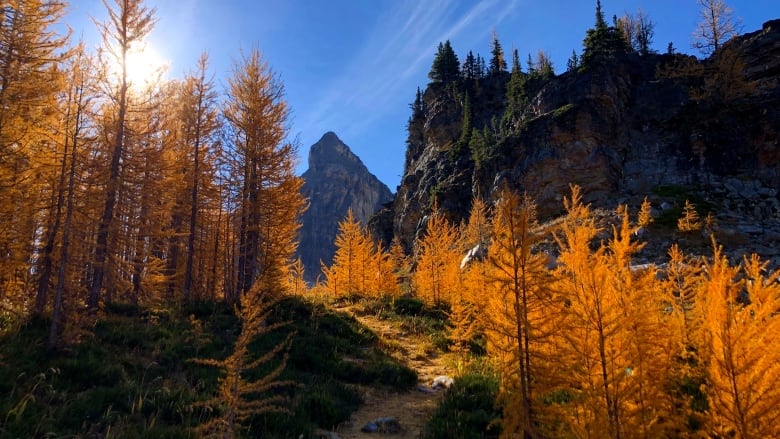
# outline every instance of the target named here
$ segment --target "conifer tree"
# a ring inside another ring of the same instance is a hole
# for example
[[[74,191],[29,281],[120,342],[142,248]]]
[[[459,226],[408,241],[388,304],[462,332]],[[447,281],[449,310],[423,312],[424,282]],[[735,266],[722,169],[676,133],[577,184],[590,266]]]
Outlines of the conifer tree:
[[[288,288],[291,294],[297,296],[303,295],[308,290],[305,278],[305,270],[301,258],[297,258],[289,267],[289,286]]]
[[[412,110],[412,118],[411,116],[412,121],[417,120],[424,115],[425,111],[425,106],[423,93],[418,86],[416,93],[414,102],[411,106]]]
[[[370,237],[370,233],[366,232],[367,241],[370,242],[373,250],[371,257],[371,271],[369,272],[367,294],[376,297],[388,296],[394,298],[400,295],[399,275],[398,274],[399,268],[397,264],[402,263],[402,260],[399,261],[390,251],[386,251],[384,247],[380,244],[374,245]]]
[[[660,313],[663,303],[657,293],[659,286],[656,281],[656,273],[654,268],[631,269],[632,257],[645,246],[633,240],[640,225],[630,225],[628,209],[624,206],[619,206],[617,212],[621,220],[619,226],[613,225],[612,237],[608,242],[607,265],[611,267],[611,285],[618,299],[618,306],[623,309],[623,318],[616,336],[623,360],[626,364],[625,373],[630,379],[626,380],[622,394],[618,394],[623,426],[626,432],[635,430],[641,438],[659,437],[677,411],[667,400],[663,383],[667,382],[673,362],[675,344],[672,339],[668,324]]]
[[[461,75],[468,85],[472,85],[481,77],[481,73],[479,70],[479,65],[477,59],[471,51],[469,51],[463,63],[461,70]]]
[[[507,68],[507,64],[502,47],[498,39],[498,34],[494,31],[492,35],[491,48],[491,56],[488,73],[491,76],[497,76],[505,72]]]
[[[102,0],[110,16],[107,23],[98,23],[103,40],[105,50],[109,52],[119,67],[118,83],[114,86],[111,98],[116,106],[116,116],[113,131],[113,137],[110,141],[109,149],[110,163],[102,214],[98,223],[92,272],[92,278],[88,298],[88,307],[92,310],[97,309],[103,288],[109,257],[112,251],[109,247],[112,242],[109,235],[114,227],[114,216],[121,183],[123,158],[125,154],[126,142],[127,117],[129,102],[129,82],[127,72],[127,55],[133,44],[141,41],[154,27],[156,20],[154,16],[155,10],[145,7],[142,0],[116,0],[113,6],[109,5],[108,0]]]
[[[339,231],[335,240],[336,249],[333,260],[333,264],[328,272],[327,281],[328,288],[339,296],[365,295],[369,292],[372,270],[372,259],[374,255],[373,243],[360,223],[354,216],[350,208],[345,218],[339,223]]]
[[[699,384],[705,383],[705,362],[706,358],[703,329],[704,317],[705,281],[701,260],[685,255],[675,243],[668,251],[669,258],[666,270],[666,277],[660,286],[665,304],[664,312],[667,316],[668,334],[670,341],[670,350],[676,358],[670,370],[671,380],[675,387],[670,394],[673,404],[678,407],[677,414],[672,420],[682,423],[688,420],[699,423],[703,423],[701,406],[704,400]]]
[[[705,55],[709,55],[715,52],[727,41],[732,37],[738,34],[739,22],[734,18],[732,9],[728,6],[724,0],[697,0],[700,7],[700,16],[701,20],[693,34],[693,47],[699,50]]]
[[[41,267],[33,268],[31,262],[37,259],[35,254],[37,243],[43,241],[46,253],[54,235],[51,227],[58,219],[51,210],[47,215],[40,215],[57,191],[56,172],[62,153],[50,139],[58,135],[55,130],[58,122],[56,118],[57,94],[63,86],[60,64],[68,58],[68,51],[64,49],[69,38],[58,33],[57,26],[66,12],[66,3],[58,0],[30,0],[24,1],[3,2],[0,12],[0,198],[2,205],[0,212],[0,313],[9,313],[19,316],[28,312],[30,299],[28,291],[32,289],[33,273],[40,272]]]
[[[537,71],[537,77],[538,77],[544,80],[547,80],[555,76],[554,69],[552,62],[549,56],[543,51],[541,50],[537,52],[537,57],[535,63]]]
[[[613,26],[608,26],[604,18],[600,0],[597,0],[595,26],[586,32],[586,37],[583,42],[584,50],[581,59],[582,67],[587,68],[612,63],[617,57],[627,51],[628,45],[620,30]]]
[[[780,333],[780,282],[780,270],[765,275],[767,264],[754,255],[744,261],[744,279],[738,275],[739,267],[731,266],[719,246],[715,246],[712,262],[707,266],[706,309],[705,320],[709,359],[707,393],[710,405],[709,429],[712,436],[750,438],[777,437],[780,433],[780,351],[777,345],[776,334]]]
[[[650,53],[650,47],[654,33],[655,24],[652,21],[640,8],[636,15],[626,14],[618,19],[616,26],[621,32],[628,46],[643,55]]]
[[[470,100],[470,96],[468,92],[465,92],[463,100],[463,107],[462,111],[463,113],[460,136],[454,147],[451,151],[451,158],[456,159],[459,157],[462,151],[468,151],[468,148],[472,132],[472,118],[473,118]]]
[[[455,291],[459,286],[459,268],[460,256],[458,243],[459,239],[457,230],[435,206],[428,220],[427,228],[424,235],[418,243],[417,266],[413,279],[416,295],[429,304],[437,306],[450,303]]]
[[[289,332],[284,340],[270,350],[257,356],[250,353],[250,344],[257,338],[278,330],[289,324],[289,322],[268,323],[269,317],[282,295],[284,287],[279,281],[283,279],[284,261],[273,255],[266,259],[266,268],[252,287],[240,297],[240,304],[235,309],[241,325],[241,330],[235,342],[232,354],[223,360],[205,359],[193,359],[196,363],[219,368],[224,374],[219,380],[219,389],[217,395],[205,401],[199,402],[198,405],[217,409],[220,414],[199,426],[200,433],[204,435],[216,434],[226,438],[235,438],[246,425],[247,420],[252,416],[265,413],[289,413],[284,396],[273,392],[277,389],[294,385],[291,381],[279,380],[279,377],[286,367],[288,352],[294,337],[294,332]],[[247,379],[250,372],[269,364],[272,365],[269,371],[256,380]],[[281,360],[275,360],[281,355]]]
[[[220,127],[216,105],[216,94],[212,80],[207,78],[208,64],[208,57],[204,52],[199,59],[196,70],[185,78],[181,91],[179,116],[181,120],[181,142],[186,148],[184,156],[190,159],[191,165],[184,165],[184,169],[190,169],[189,182],[189,225],[186,244],[186,258],[182,289],[182,299],[185,303],[190,300],[195,276],[196,244],[200,220],[199,215],[202,204],[203,190],[209,187],[202,187],[214,180],[212,173],[216,170],[207,166],[215,153],[216,135]],[[175,268],[177,264],[172,256],[171,266]],[[179,227],[174,226],[174,234],[183,232],[175,230]]]
[[[567,72],[573,72],[577,71],[580,65],[580,60],[575,50],[572,50],[572,54],[571,56],[567,61]]]
[[[518,52],[516,48],[513,52],[512,65],[512,69],[507,87],[507,103],[502,122],[503,126],[511,130],[516,128],[517,122],[521,121],[529,105],[529,100],[526,88],[526,77],[521,70]]]
[[[461,260],[459,268],[462,287],[457,290],[451,305],[450,321],[452,325],[452,332],[450,337],[455,351],[461,355],[465,354],[469,342],[477,335],[483,333],[484,326],[479,320],[477,310],[484,310],[489,281],[488,276],[488,265],[484,260],[490,240],[491,225],[487,217],[488,213],[486,204],[481,198],[476,197],[472,200],[472,204],[468,220],[461,228],[461,253],[467,255]]]
[[[542,347],[549,342],[554,332],[559,329],[555,321],[560,315],[559,303],[551,288],[553,280],[545,266],[548,258],[537,247],[544,237],[537,222],[535,203],[527,196],[519,196],[504,188],[499,195],[492,224],[491,241],[488,255],[489,279],[492,285],[486,301],[483,315],[490,348],[501,361],[502,391],[506,409],[502,425],[503,433],[511,437],[535,437],[539,435],[538,412],[535,408],[535,400],[543,391],[537,387],[545,386],[544,369],[549,366]]]
[[[694,205],[690,201],[686,200],[684,205],[682,217],[678,219],[677,225],[677,229],[682,232],[690,232],[702,229],[702,224],[699,215]]]
[[[391,242],[388,252],[389,261],[394,268],[394,272],[397,288],[396,292],[400,294],[401,293],[407,291],[412,269],[411,268],[410,259],[406,254],[400,241],[396,235]]]
[[[305,207],[304,199],[300,193],[302,181],[295,173],[296,145],[287,141],[289,108],[283,99],[284,87],[260,55],[259,50],[254,49],[233,66],[232,76],[228,80],[228,93],[223,112],[227,124],[228,136],[234,155],[230,158],[229,169],[236,180],[231,182],[237,208],[238,221],[235,290],[226,292],[228,300],[235,301],[239,295],[248,291],[266,268],[266,260],[274,256],[290,261],[295,250],[299,216]]]
[[[576,390],[573,397],[577,402],[568,420],[572,429],[588,436],[618,438],[622,435],[622,399],[626,397],[623,392],[626,379],[625,367],[630,365],[622,361],[624,352],[620,347],[619,331],[623,321],[619,299],[611,285],[611,267],[607,263],[607,250],[604,245],[592,251],[591,244],[600,231],[588,206],[583,205],[578,187],[573,186],[571,197],[564,200],[567,213],[556,240],[560,249],[559,268],[562,289],[568,304],[567,312],[569,320],[560,350],[567,362],[571,387]]]
[[[87,134],[89,130],[89,114],[93,109],[93,96],[89,94],[94,66],[93,61],[84,52],[83,44],[79,44],[74,53],[74,57],[68,67],[69,79],[69,86],[64,102],[63,132],[64,138],[63,165],[67,164],[66,182],[58,195],[58,207],[62,204],[63,214],[59,260],[57,264],[56,279],[48,344],[52,349],[60,344],[61,331],[67,325],[68,314],[64,311],[67,301],[72,310],[79,302],[75,293],[66,298],[66,290],[68,279],[68,268],[78,266],[71,258],[71,240],[74,231],[73,220],[76,198],[76,184],[79,155],[87,144]],[[39,311],[43,311],[46,293],[41,293],[41,288],[49,284],[45,271],[41,276],[39,291]],[[70,278],[71,283],[76,283],[76,279]]]
[[[450,83],[459,79],[460,75],[460,64],[456,54],[452,48],[449,39],[443,43],[439,43],[436,56],[435,56],[431,70],[428,75],[432,85],[445,85]]]

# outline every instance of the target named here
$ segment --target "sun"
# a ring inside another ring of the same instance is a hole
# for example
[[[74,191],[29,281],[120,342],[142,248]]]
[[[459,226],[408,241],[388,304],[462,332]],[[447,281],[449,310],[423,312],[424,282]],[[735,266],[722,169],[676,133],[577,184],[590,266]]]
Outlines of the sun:
[[[145,88],[163,79],[168,64],[163,59],[156,50],[147,44],[133,46],[127,53],[126,59],[127,73],[127,79],[131,87],[141,89]]]

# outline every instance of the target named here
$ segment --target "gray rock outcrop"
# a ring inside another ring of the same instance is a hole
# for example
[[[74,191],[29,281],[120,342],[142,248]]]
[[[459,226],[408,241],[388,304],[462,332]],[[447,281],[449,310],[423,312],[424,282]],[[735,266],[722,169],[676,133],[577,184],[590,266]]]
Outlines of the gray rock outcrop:
[[[581,186],[585,201],[596,207],[614,208],[620,202],[636,208],[646,195],[656,207],[666,203],[678,209],[686,197],[698,199],[716,215],[716,220],[742,234],[733,224],[761,224],[761,230],[775,230],[780,220],[780,143],[780,20],[771,20],[759,30],[733,39],[709,58],[701,60],[685,55],[628,53],[605,65],[564,73],[528,89],[530,98],[522,124],[500,127],[505,102],[492,92],[491,82],[505,79],[487,77],[478,89],[470,90],[465,82],[454,86],[430,85],[423,94],[422,110],[411,118],[404,173],[393,204],[372,220],[372,232],[386,240],[397,237],[409,252],[424,228],[424,219],[435,203],[451,221],[458,223],[467,217],[474,194],[490,201],[503,184],[534,197],[542,221],[563,213],[563,199],[572,183]],[[473,115],[471,125],[494,136],[483,159],[478,163],[468,147],[457,148],[463,122],[463,95],[468,92]],[[720,82],[704,80],[732,65],[743,66],[728,73],[734,76]],[[779,245],[771,233],[749,234],[749,239]]]

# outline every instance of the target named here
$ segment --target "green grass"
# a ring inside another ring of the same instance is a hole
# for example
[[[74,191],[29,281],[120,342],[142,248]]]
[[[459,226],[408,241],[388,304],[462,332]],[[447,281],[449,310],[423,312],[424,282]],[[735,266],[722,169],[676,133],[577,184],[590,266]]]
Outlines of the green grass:
[[[226,358],[240,329],[231,308],[222,304],[195,303],[180,313],[112,304],[81,343],[58,352],[46,350],[48,321],[39,319],[28,322],[15,333],[6,335],[0,341],[0,438],[35,437],[138,437],[195,438],[195,428],[215,413],[194,404],[214,395],[218,387],[219,370],[189,361],[195,358]],[[409,389],[417,382],[415,373],[379,350],[376,335],[351,317],[292,297],[279,303],[274,310],[271,321],[292,321],[291,325],[253,341],[250,349],[255,356],[265,352],[284,338],[288,331],[296,331],[287,367],[280,379],[296,381],[297,385],[283,390],[289,398],[291,414],[255,415],[245,433],[247,437],[309,437],[316,427],[330,428],[345,420],[362,403],[355,384]]]
[[[473,368],[455,379],[453,386],[447,390],[432,417],[425,426],[421,437],[425,439],[451,439],[456,438],[467,439],[498,438],[501,429],[495,423],[502,415],[495,405],[495,401],[498,391],[498,377],[488,369]]]

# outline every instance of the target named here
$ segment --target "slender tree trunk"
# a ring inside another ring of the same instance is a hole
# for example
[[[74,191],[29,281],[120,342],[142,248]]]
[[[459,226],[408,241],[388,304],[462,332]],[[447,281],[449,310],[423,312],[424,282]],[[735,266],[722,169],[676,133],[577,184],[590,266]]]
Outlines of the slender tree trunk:
[[[77,108],[74,121],[74,128],[72,136],[70,167],[68,174],[68,182],[67,197],[62,235],[61,252],[58,269],[53,308],[48,344],[50,348],[57,347],[60,333],[64,325],[63,300],[69,255],[70,236],[73,210],[78,141],[81,129],[84,88],[82,84],[77,90],[77,97],[75,101]]]
[[[127,86],[126,47],[122,51],[122,81],[120,89],[118,116],[115,136],[111,159],[103,212],[99,223],[96,244],[92,284],[89,290],[87,305],[92,312],[98,308],[105,275],[107,257],[109,252],[108,246],[109,234],[113,221],[114,211],[120,182],[121,160],[123,153],[125,138],[125,125],[128,85]]]
[[[180,236],[183,220],[179,210],[181,204],[177,201],[171,221],[171,225],[172,235],[168,243],[168,253],[166,261],[166,269],[168,277],[168,299],[172,301],[175,297],[178,284],[178,280],[177,275],[179,262],[180,244]]]
[[[183,292],[183,300],[186,304],[190,299],[193,271],[193,263],[195,248],[195,237],[197,224],[199,177],[201,129],[203,110],[203,91],[199,88],[194,139],[193,178],[192,183],[191,203],[189,232],[187,246],[187,256]],[[201,85],[204,78],[201,76]]]
[[[620,439],[620,430],[618,422],[617,404],[610,392],[608,364],[608,359],[606,353],[606,339],[605,330],[603,326],[603,316],[601,312],[600,304],[596,303],[596,312],[599,349],[599,357],[603,383],[605,403],[609,422],[610,436],[616,439]]]
[[[52,256],[54,249],[56,237],[59,232],[61,217],[64,201],[64,190],[67,168],[68,151],[70,139],[66,131],[57,192],[56,202],[54,215],[54,222],[48,231],[47,241],[43,251],[41,266],[41,273],[38,282],[35,310],[36,314],[41,315],[44,311],[46,305],[51,278],[53,261]],[[68,100],[68,109],[66,112],[66,126],[70,121],[70,104],[72,99],[72,95]]]

